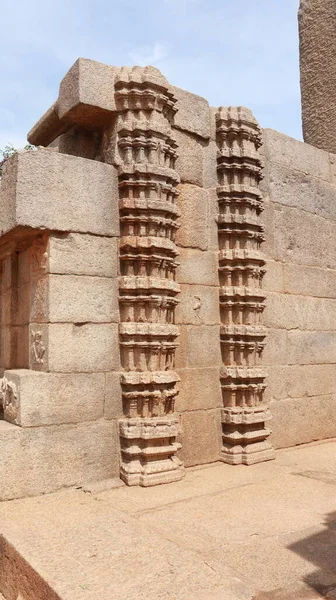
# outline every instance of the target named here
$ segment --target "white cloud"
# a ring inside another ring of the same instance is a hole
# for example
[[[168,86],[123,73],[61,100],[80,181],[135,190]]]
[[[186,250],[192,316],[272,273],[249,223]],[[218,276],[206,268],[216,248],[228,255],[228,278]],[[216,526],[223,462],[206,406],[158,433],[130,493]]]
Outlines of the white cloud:
[[[162,43],[156,42],[152,47],[148,46],[140,47],[128,53],[132,62],[136,65],[142,66],[153,65],[157,63],[168,56],[168,51],[166,45]]]

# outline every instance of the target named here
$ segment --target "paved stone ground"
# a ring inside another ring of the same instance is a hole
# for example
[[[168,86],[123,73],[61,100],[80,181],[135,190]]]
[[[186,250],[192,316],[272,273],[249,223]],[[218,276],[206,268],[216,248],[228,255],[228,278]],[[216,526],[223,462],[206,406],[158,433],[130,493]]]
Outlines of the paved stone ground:
[[[314,600],[320,598],[336,599],[336,440],[278,452],[276,461],[248,467],[218,464],[188,471],[185,479],[178,483],[149,489],[120,487],[101,492],[102,486],[92,486],[91,491],[69,490],[36,498],[0,503],[0,532],[64,600],[127,600],[131,599],[142,600]]]

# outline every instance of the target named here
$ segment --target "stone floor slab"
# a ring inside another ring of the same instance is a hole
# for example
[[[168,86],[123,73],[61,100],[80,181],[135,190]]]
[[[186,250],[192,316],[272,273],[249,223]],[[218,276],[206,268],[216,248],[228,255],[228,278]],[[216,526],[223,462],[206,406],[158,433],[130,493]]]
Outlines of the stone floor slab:
[[[279,452],[275,462],[246,467],[233,467],[217,463],[206,468],[188,469],[186,479],[175,484],[146,489],[119,487],[88,493],[81,489],[74,489],[39,497],[0,503],[0,532],[62,600],[127,600],[131,598],[151,600],[298,600],[333,599],[336,587],[336,440]],[[0,593],[4,590],[0,571]]]

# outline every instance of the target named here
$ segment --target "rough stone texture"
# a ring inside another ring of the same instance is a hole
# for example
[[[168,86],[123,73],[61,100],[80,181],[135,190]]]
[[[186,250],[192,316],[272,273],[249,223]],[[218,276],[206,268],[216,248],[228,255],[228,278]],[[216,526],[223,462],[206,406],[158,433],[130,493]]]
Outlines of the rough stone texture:
[[[2,209],[0,217],[0,229],[3,235],[18,226],[65,231],[79,232],[110,236],[117,236],[119,232],[117,178],[116,169],[112,166],[93,161],[87,161],[83,158],[65,155],[39,148],[36,152],[28,151],[16,154],[6,162],[0,188],[0,196]]]
[[[177,87],[171,86],[171,88],[177,100],[176,106],[177,112],[174,121],[174,127],[185,130],[202,138],[206,139],[210,138],[211,133],[210,124],[210,117],[209,104],[204,98]]]
[[[179,394],[177,398],[176,405],[177,411],[182,413],[186,411],[199,411],[222,407],[222,401],[220,385],[220,367],[194,368],[188,368],[184,369],[179,369],[178,372],[181,380],[179,386]]]
[[[71,324],[63,323],[52,323],[47,325],[31,324],[32,328],[41,330],[46,343],[46,352],[43,369],[55,372],[93,372],[119,370],[119,353],[116,342],[118,334],[118,325],[106,323],[102,324],[79,323]]]
[[[61,374],[57,373],[45,373],[29,370],[12,370],[4,372],[4,376],[9,384],[16,386],[18,413],[15,422],[22,427],[33,427],[71,423],[79,423],[85,421],[93,421],[103,417],[104,409],[105,385],[105,375],[101,373],[92,373],[88,374],[80,373]]]
[[[113,439],[111,455],[101,467],[107,471],[121,453],[121,476],[130,485],[152,485],[180,479],[184,475],[180,455],[190,466],[221,459],[249,464],[274,457],[268,441],[269,402],[275,407],[274,440],[278,447],[333,435],[333,418],[322,430],[327,411],[333,412],[336,329],[336,156],[271,131],[261,131],[251,112],[243,107],[211,108],[204,99],[174,87],[153,67],[112,67],[80,58],[62,81],[58,99],[31,132],[29,140],[52,148],[20,153],[7,161],[1,184],[1,227],[0,348],[1,387],[0,418],[18,429],[68,428],[69,435],[74,424],[80,425],[83,444],[88,443],[92,425],[119,424],[119,440]],[[260,359],[267,335],[261,319],[266,291],[268,296],[264,320],[269,334],[261,365]],[[52,437],[46,439],[46,454],[52,453]],[[221,422],[224,444],[220,450]],[[314,417],[321,403],[321,418]],[[268,369],[268,389],[263,393]],[[300,433],[306,419],[310,424]]]
[[[230,464],[252,464],[274,458],[274,450],[267,438],[271,433],[267,425],[271,415],[264,393],[266,371],[260,364],[263,350],[265,346],[266,331],[262,319],[265,296],[262,285],[265,268],[265,259],[260,249],[265,237],[260,215],[263,210],[263,200],[259,185],[264,175],[260,149],[262,143],[261,130],[251,111],[243,107],[220,107],[215,115],[218,150],[217,158],[218,184],[217,190],[218,202],[219,275],[220,333],[222,364],[220,375],[223,399],[222,420],[222,432],[223,442],[220,459]]]
[[[176,320],[178,324],[195,325],[211,325],[218,324],[220,320],[219,311],[218,294],[218,290],[216,286],[195,285],[181,284],[181,291],[180,302],[176,309]]]
[[[90,129],[90,121],[94,112],[93,107],[109,112],[116,109],[114,95],[110,93],[114,86],[114,81],[117,68],[87,59],[79,58],[71,68],[61,82],[58,106],[58,115],[60,119],[69,112],[87,111],[88,125]]]
[[[66,486],[81,485],[88,482],[117,476],[119,468],[119,457],[117,451],[117,429],[115,421],[100,421],[85,424],[22,428],[0,420],[0,451],[2,458],[0,465],[0,478],[2,482],[6,482],[6,486],[1,486],[0,495],[1,500],[36,495],[53,491]]]
[[[303,133],[305,142],[327,151],[335,153],[336,149],[335,135],[336,131],[335,96],[336,65],[334,60],[336,49],[336,8],[334,2],[327,0],[301,0],[299,12],[300,65]]]
[[[243,465],[233,468],[223,463],[189,470],[185,479],[177,484],[144,490],[124,487],[93,493],[85,493],[81,490],[67,490],[37,498],[0,503],[0,532],[2,536],[1,549],[0,592],[11,600],[22,597],[28,600],[41,600],[59,598],[63,600],[103,600],[116,597],[120,600],[156,600],[160,598],[178,600],[311,600],[332,599],[336,585],[335,554],[335,441],[277,452],[276,462],[268,462],[246,469]],[[28,591],[37,580],[33,595]],[[9,552],[8,543],[16,551]]]
[[[123,413],[122,400],[122,396],[120,382],[120,372],[106,372],[105,375],[105,387],[104,410],[104,417],[107,419],[114,419],[121,418]]]
[[[335,436],[336,404],[336,397],[335,392],[329,395],[322,395],[290,399],[289,398],[281,401],[271,403],[271,407],[273,416],[272,431],[272,440],[276,448],[285,448],[312,441],[328,439]]]
[[[218,252],[203,252],[196,249],[186,248],[180,248],[179,260],[180,264],[177,270],[177,280],[182,284],[194,284],[208,286],[218,285]]]
[[[50,273],[61,274],[84,275],[116,278],[118,271],[118,251],[117,253],[118,240],[105,237],[101,237],[92,235],[75,233],[67,233],[58,235],[52,234],[49,239],[48,268]]]
[[[179,188],[178,204],[183,215],[183,222],[182,227],[178,230],[176,240],[177,244],[184,247],[195,248],[202,250],[207,250],[208,246],[208,223],[209,219],[208,210],[208,197],[207,190],[196,185],[182,184]]]
[[[217,325],[212,326],[208,325],[201,325],[197,326],[191,326],[187,328],[187,365],[191,368],[213,367],[221,364],[220,346],[218,342],[219,336],[219,326]]]
[[[52,275],[37,281],[33,288],[28,284],[19,288],[19,304],[22,308],[29,306],[29,295],[31,304],[30,309],[30,316],[32,322],[39,323],[47,322],[58,323],[70,322],[75,323],[95,323],[118,322],[119,315],[118,306],[118,290],[117,281],[111,278],[63,275]],[[27,299],[22,297],[26,291]]]
[[[202,141],[186,131],[175,130],[175,135],[179,150],[179,155],[176,161],[176,167],[180,175],[182,183],[187,183],[199,186],[203,186],[204,177],[203,162],[203,146]]]
[[[330,154],[271,130],[265,130],[263,134],[266,177],[263,186],[265,201],[266,245],[269,259],[264,284],[267,295],[265,322],[268,328],[268,341],[263,357],[269,371],[267,397],[271,402],[273,417],[271,424],[273,444],[277,447],[283,447],[336,435],[334,412],[335,401],[336,295],[336,245],[336,189]]]
[[[181,424],[184,441],[180,455],[186,466],[198,465],[218,461],[221,445],[221,437],[220,414],[219,409],[209,410],[195,410],[182,413]]]

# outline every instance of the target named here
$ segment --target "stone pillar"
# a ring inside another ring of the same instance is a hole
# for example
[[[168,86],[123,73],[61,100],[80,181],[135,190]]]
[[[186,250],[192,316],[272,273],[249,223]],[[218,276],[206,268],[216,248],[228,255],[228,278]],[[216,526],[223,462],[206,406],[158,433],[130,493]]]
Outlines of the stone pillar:
[[[119,426],[121,446],[121,476],[127,484],[145,486],[178,480],[183,476],[182,462],[175,455],[181,444],[176,441],[180,428],[179,419],[174,412],[174,404],[179,378],[174,369],[174,356],[179,330],[175,323],[175,307],[178,301],[179,286],[175,279],[178,251],[175,241],[179,211],[177,204],[179,176],[176,170],[177,144],[172,129],[177,102],[167,80],[153,67],[117,68],[79,59],[61,82],[59,100],[34,128],[29,139],[36,144],[49,143],[59,134],[58,150],[114,166],[118,169],[120,238],[119,243],[119,307],[120,311],[119,332],[121,371],[120,379],[124,418],[120,419]]]
[[[217,168],[219,185],[217,189],[219,210],[218,222],[221,326],[221,344],[223,365],[221,375],[223,402],[224,407],[222,411],[223,443],[221,460],[230,464],[250,464],[274,458],[273,448],[266,439],[271,432],[265,426],[271,415],[268,407],[263,400],[265,372],[260,365],[260,358],[265,342],[266,331],[261,322],[265,296],[261,288],[261,283],[265,268],[265,260],[260,251],[260,245],[264,239],[263,228],[259,217],[262,210],[262,196],[258,186],[262,176],[262,167],[258,149],[261,144],[261,131],[251,112],[243,107],[220,107],[216,115],[217,142],[219,149]]]
[[[302,112],[303,134],[305,142],[330,152],[336,153],[336,19],[336,3],[332,0],[301,0],[299,11],[300,67]]]
[[[175,455],[180,446],[176,439],[179,429],[179,421],[174,412],[177,376],[174,370],[174,355],[179,332],[174,316],[179,287],[175,280],[178,250],[175,244],[178,210],[176,202],[179,179],[175,166],[177,144],[172,133],[171,125],[175,111],[175,100],[164,77],[155,68],[121,68],[115,80],[115,96],[117,109],[115,163],[119,165],[120,251],[120,341],[122,372],[121,378],[124,418],[119,421],[122,459],[121,477],[129,485],[147,486],[179,480],[183,475],[182,463]]]

